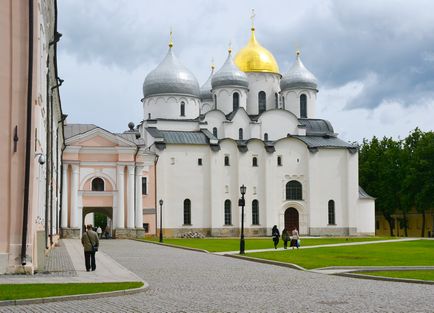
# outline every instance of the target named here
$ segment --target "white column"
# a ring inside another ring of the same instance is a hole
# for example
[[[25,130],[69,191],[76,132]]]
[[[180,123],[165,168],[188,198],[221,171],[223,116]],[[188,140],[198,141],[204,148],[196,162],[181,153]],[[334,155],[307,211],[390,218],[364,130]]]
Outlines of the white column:
[[[77,164],[72,164],[72,168],[71,189],[71,216],[70,227],[73,228],[77,228],[79,227],[78,220],[78,209],[77,205],[78,200],[79,176],[79,165]]]
[[[134,166],[130,165],[129,167],[128,165],[128,173],[127,200],[127,227],[130,228],[134,228],[135,225],[134,220],[135,216],[134,211],[134,196],[135,198],[134,191]]]
[[[136,170],[136,202],[135,223],[135,227],[138,228],[143,228],[143,208],[142,187],[142,177],[143,167],[137,167]]]
[[[117,199],[118,201],[116,218],[115,223],[115,228],[125,228],[124,221],[124,172],[125,166],[118,166],[117,169],[117,183],[118,195]]]
[[[62,190],[62,209],[61,218],[62,220],[61,224],[61,228],[67,228],[68,226],[68,209],[69,211],[68,204],[68,169],[69,165],[64,163],[63,167]]]

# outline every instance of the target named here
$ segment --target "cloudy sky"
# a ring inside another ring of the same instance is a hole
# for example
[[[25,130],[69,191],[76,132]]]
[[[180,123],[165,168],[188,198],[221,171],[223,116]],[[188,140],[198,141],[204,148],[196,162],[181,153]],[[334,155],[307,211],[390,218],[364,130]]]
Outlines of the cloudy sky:
[[[62,104],[69,123],[93,123],[114,132],[126,130],[128,121],[140,122],[143,118],[141,103],[143,82],[146,75],[159,64],[167,52],[170,28],[173,29],[174,51],[179,58],[196,76],[201,86],[209,75],[212,58],[219,69],[225,59],[230,41],[235,53],[246,44],[249,38],[251,8],[256,12],[255,24],[257,40],[273,53],[279,65],[281,73],[285,73],[294,61],[296,49],[301,49],[303,62],[319,79],[319,91],[317,105],[317,117],[330,120],[335,130],[346,141],[357,141],[374,136],[404,137],[417,126],[425,131],[434,129],[434,13],[434,0],[398,1],[377,0],[305,1],[244,1],[222,0],[205,1],[185,0],[181,1],[115,0],[59,0],[58,30],[64,35],[59,44],[58,62],[60,75],[65,81],[61,88]]]

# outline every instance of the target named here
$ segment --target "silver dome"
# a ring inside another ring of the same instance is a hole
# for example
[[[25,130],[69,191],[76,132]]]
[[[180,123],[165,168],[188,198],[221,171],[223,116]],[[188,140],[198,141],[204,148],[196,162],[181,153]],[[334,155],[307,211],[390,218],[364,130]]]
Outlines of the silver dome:
[[[184,66],[183,66],[172,52],[172,48],[170,48],[164,60],[152,71],[146,76],[143,86],[143,92],[144,98],[154,95],[163,94],[174,94],[187,95],[197,97],[199,97],[200,93],[198,81],[192,73]]]
[[[294,88],[300,88],[317,89],[317,80],[315,76],[304,66],[300,58],[300,54],[301,53],[297,52],[296,61],[294,65],[290,69],[282,78],[280,82],[280,86],[282,91],[287,89]]]
[[[212,66],[212,70],[210,75],[206,82],[204,83],[200,89],[200,97],[202,100],[209,99],[213,100],[212,91],[211,93],[212,88],[211,81],[214,74],[214,66]]]
[[[220,69],[213,77],[211,83],[213,88],[224,86],[238,86],[248,88],[248,82],[246,74],[239,69],[234,63],[231,56],[231,51],[230,51],[227,59],[224,64]]]

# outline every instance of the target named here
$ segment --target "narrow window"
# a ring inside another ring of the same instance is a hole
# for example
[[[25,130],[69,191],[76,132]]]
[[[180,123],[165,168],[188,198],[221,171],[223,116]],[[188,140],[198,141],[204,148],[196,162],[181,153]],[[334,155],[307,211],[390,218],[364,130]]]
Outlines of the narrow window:
[[[214,108],[217,109],[217,95],[214,95]]]
[[[142,177],[142,195],[146,195],[148,194],[147,187],[147,177]]]
[[[148,113],[148,119],[151,119],[151,113]]]
[[[253,200],[252,203],[252,224],[255,225],[259,225],[259,207],[258,200]]]
[[[229,157],[230,156],[225,156],[224,159],[224,165],[226,166],[230,166]]]
[[[184,223],[182,224],[187,225],[191,225],[191,201],[189,199],[185,199],[184,202]]]
[[[275,93],[275,108],[278,109],[278,93]]]
[[[231,201],[229,200],[225,200],[224,207],[224,225],[231,225]]]
[[[243,129],[241,128],[239,128],[239,140],[243,140]]]
[[[214,137],[218,138],[217,134],[218,135],[217,129],[218,128],[214,127],[212,132],[213,132]]]
[[[334,200],[329,200],[328,203],[328,224],[331,225],[335,225],[335,204]]]
[[[92,180],[92,191],[104,191],[104,180],[101,178],[97,177]]]
[[[286,97],[282,96],[282,104],[284,110],[285,108],[285,98]]]
[[[307,118],[307,98],[305,94],[302,94],[300,97],[300,117],[303,118]]]
[[[198,158],[198,166],[202,166],[202,158]]]
[[[38,144],[37,146],[38,139],[38,135],[37,128],[35,128],[35,136],[34,149],[35,153],[37,150],[37,148]]]
[[[268,141],[268,133],[264,133],[264,141]]]
[[[277,166],[282,166],[282,158],[283,157],[279,156],[277,158]]]
[[[266,93],[264,91],[260,91],[258,94],[258,114],[260,114],[266,111]]]
[[[185,116],[185,103],[186,102],[182,101],[180,107],[180,114],[181,116]]]
[[[258,162],[257,157],[253,157],[252,160],[252,165],[253,167],[257,167],[258,166]]]
[[[286,199],[289,200],[302,200],[302,186],[300,182],[293,180],[291,181],[289,181],[286,185]]]
[[[234,111],[238,110],[239,106],[239,93],[235,92],[233,95],[233,111]]]

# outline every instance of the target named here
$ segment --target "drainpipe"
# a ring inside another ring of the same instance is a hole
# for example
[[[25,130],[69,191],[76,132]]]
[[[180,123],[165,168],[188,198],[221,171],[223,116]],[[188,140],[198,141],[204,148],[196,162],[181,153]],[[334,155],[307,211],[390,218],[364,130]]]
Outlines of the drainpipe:
[[[154,165],[154,180],[155,184],[154,185],[155,191],[154,195],[155,201],[155,235],[157,235],[157,165],[159,157],[159,156],[157,153],[155,158]]]
[[[29,8],[29,22],[28,37],[28,66],[27,89],[27,103],[26,136],[26,144],[25,167],[24,195],[23,202],[23,217],[22,234],[21,257],[21,263],[23,266],[27,264],[26,257],[27,234],[28,228],[29,193],[30,187],[30,164],[31,160],[30,155],[32,139],[31,141],[32,125],[32,92],[33,84],[32,86],[33,70],[33,0],[28,0]]]

